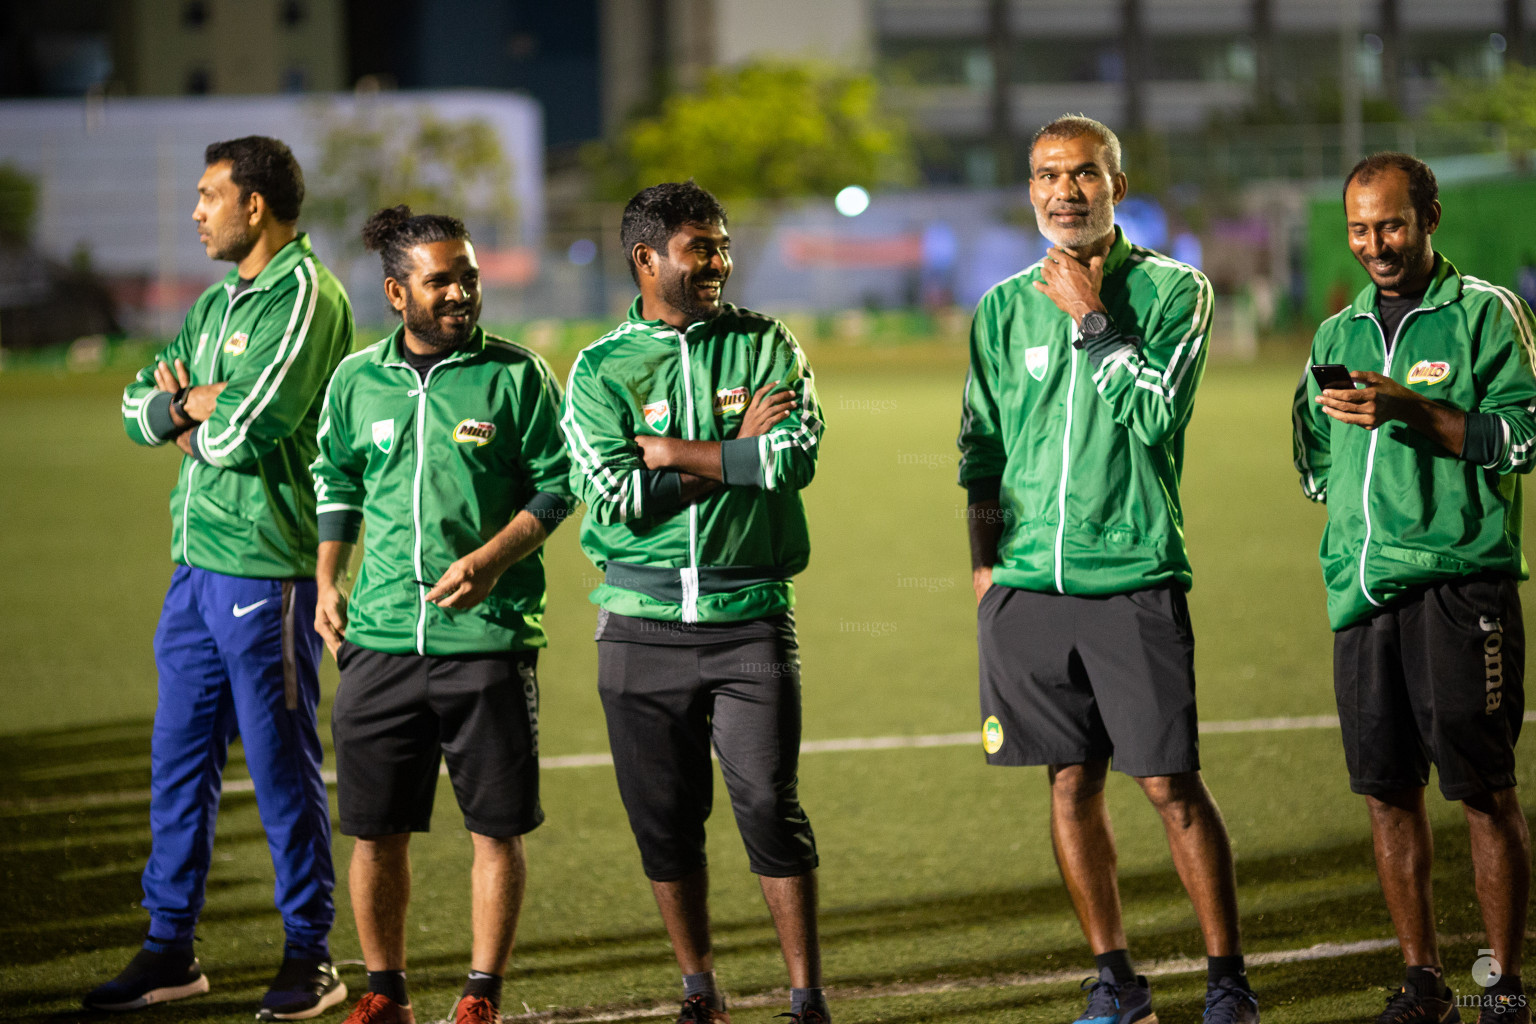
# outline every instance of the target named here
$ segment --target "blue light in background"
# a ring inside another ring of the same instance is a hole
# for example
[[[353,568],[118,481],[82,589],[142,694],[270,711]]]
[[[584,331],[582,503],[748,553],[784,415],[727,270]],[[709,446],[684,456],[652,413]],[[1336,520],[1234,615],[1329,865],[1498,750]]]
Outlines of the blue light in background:
[[[1115,220],[1132,243],[1163,251],[1168,243],[1168,218],[1161,205],[1154,200],[1143,196],[1129,196],[1119,203],[1115,211]]]

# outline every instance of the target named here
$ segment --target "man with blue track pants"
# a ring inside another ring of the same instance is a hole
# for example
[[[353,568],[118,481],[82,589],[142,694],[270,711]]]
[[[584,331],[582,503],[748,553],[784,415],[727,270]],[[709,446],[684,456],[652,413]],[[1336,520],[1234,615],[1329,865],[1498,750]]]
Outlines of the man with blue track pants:
[[[123,972],[84,997],[91,1009],[129,1010],[209,991],[193,949],[194,931],[202,911],[228,743],[241,737],[275,871],[275,900],[285,928],[284,960],[256,1015],[263,1020],[304,1019],[344,1000],[347,992],[330,962],[327,938],[334,916],[329,814],[316,727],[320,641],[312,626],[315,610],[316,507],[306,468],[316,455],[316,430],[326,382],[353,342],[353,320],[344,290],[316,258],[296,225],[304,190],[301,170],[287,146],[275,139],[254,136],[208,146],[194,217],[208,257],[237,265],[198,299],[177,337],[126,387],[122,410],[129,439],[144,446],[175,444],[184,455],[172,499],[174,572],[154,641],[159,684],[152,745],[151,852],[143,876],[144,907],[150,912],[148,939]]]

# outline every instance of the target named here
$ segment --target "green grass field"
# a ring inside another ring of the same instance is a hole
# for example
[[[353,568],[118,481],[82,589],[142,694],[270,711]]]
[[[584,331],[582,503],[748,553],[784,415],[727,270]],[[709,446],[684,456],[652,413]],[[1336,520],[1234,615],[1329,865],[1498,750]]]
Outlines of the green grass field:
[[[7,715],[0,719],[0,1019],[76,1020],[79,995],[123,965],[144,933],[138,879],[146,852],[149,727],[156,691],[149,643],[170,570],[167,501],[175,454],[132,448],[120,432],[117,396],[126,372],[61,376],[33,370],[0,375],[0,559],[9,569],[0,615]],[[1050,856],[1043,769],[988,770],[977,746],[806,753],[801,793],[820,840],[825,966],[838,1021],[1067,1022],[1081,1009],[1077,982],[1092,966]],[[798,583],[807,740],[943,734],[977,729],[974,620],[953,443],[964,358],[943,348],[858,349],[829,345],[812,351],[829,428],[817,480],[807,492],[816,555]],[[1288,405],[1300,354],[1247,367],[1211,367],[1189,433],[1185,487],[1203,720],[1331,715],[1330,646],[1315,551],[1324,513],[1302,499],[1289,463]],[[1208,734],[1203,743],[1206,777],[1226,815],[1236,849],[1245,940],[1266,1021],[1327,1022],[1373,1018],[1399,971],[1372,865],[1364,806],[1349,793],[1336,729]],[[638,1017],[674,1009],[678,977],[624,820],[610,768],[547,768],[542,778],[548,822],[529,837],[530,885],[504,1011]],[[225,796],[199,951],[214,988],[208,996],[145,1012],[146,1021],[247,1021],[281,953],[281,928],[271,905],[271,871],[252,795]],[[1203,1003],[1203,947],[1154,814],[1127,778],[1110,784],[1132,955],[1154,970],[1158,1014],[1171,1024],[1193,1024]],[[595,680],[591,567],[577,549],[574,523],[554,536],[549,554],[551,647],[542,660],[542,749],[546,758],[607,751]],[[468,963],[468,842],[445,779],[439,790],[437,831],[416,838],[410,980],[419,1020],[447,1015]],[[744,1024],[763,1024],[788,1005],[777,946],[720,791],[711,843],[718,970]],[[1435,884],[1451,984],[1466,992],[1480,931],[1460,810],[1432,797],[1439,852]],[[360,956],[343,884],[332,948],[339,960]],[[1287,954],[1320,943],[1367,943],[1362,950],[1305,961]],[[334,852],[343,867],[352,843],[338,835]],[[342,976],[361,990],[362,967],[347,966]],[[245,777],[237,746],[227,778]]]

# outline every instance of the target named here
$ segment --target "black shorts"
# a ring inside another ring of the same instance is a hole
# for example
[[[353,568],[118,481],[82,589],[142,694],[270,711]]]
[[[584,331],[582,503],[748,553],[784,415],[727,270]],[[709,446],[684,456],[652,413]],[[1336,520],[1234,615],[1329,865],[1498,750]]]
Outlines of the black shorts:
[[[537,650],[478,655],[432,656],[385,654],[344,642],[337,653],[341,679],[332,711],[341,833],[360,837],[429,831],[441,760],[445,759],[467,830],[489,837],[511,837],[529,832],[544,820],[539,801],[537,729],[538,721]]]
[[[1200,770],[1193,656],[1194,642],[1184,591],[1175,584],[1098,598],[1047,594],[994,585],[983,596],[978,611],[981,717],[989,765],[1065,765],[1112,758],[1114,769],[1135,777],[1164,776]]]
[[[801,726],[800,661],[791,618],[772,618],[781,626],[766,635],[723,643],[690,645],[599,640],[599,684],[619,788],[648,879],[673,882],[705,866],[705,823],[711,811],[713,775],[710,754],[712,740],[753,873],[784,878],[810,872],[818,863],[814,835],[798,800],[797,773]],[[618,616],[608,616],[606,635],[640,635],[635,628],[616,629]]]
[[[1370,617],[1335,633],[1334,656],[1335,690],[1351,787],[1357,794],[1374,795],[1427,786],[1431,761],[1437,766],[1440,790],[1447,799],[1458,800],[1516,785],[1514,751],[1523,720],[1524,623],[1516,580],[1506,576],[1480,575],[1434,585],[1408,595]]]

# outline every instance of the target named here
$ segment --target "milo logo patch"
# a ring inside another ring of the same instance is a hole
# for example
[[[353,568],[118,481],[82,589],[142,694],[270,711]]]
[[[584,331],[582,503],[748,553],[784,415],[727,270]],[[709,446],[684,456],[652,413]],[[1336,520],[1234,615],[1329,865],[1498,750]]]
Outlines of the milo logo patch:
[[[721,389],[716,392],[713,405],[715,415],[740,412],[747,408],[749,395],[747,387],[743,386],[729,389]]]
[[[452,436],[456,442],[467,443],[472,442],[479,446],[483,446],[490,442],[496,433],[496,427],[494,423],[469,419],[465,419],[458,423],[453,432]]]
[[[1409,371],[1407,379],[1408,384],[1422,383],[1427,384],[1439,383],[1450,374],[1450,366],[1449,362],[1424,360],[1415,364]]]

